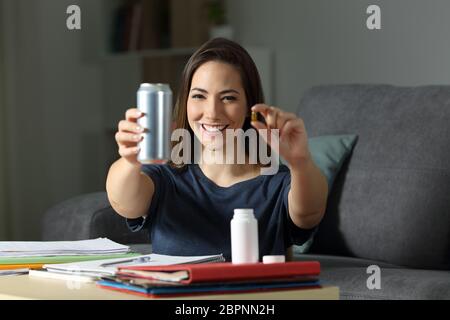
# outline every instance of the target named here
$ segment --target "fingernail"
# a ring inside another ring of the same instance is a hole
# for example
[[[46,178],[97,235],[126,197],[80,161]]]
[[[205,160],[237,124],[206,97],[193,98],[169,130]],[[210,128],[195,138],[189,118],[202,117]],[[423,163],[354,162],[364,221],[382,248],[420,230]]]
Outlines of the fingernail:
[[[140,138],[140,136],[138,135],[134,135],[133,138],[134,140],[138,141]]]
[[[137,126],[136,129],[136,131],[141,132],[143,131],[143,128],[139,126]]]
[[[140,111],[136,111],[136,116],[141,116],[142,114],[142,112]]]

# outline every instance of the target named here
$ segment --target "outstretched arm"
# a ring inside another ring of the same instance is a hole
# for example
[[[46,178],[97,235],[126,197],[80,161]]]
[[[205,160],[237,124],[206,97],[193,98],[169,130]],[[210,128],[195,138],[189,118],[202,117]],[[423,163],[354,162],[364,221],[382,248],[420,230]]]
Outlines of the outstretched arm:
[[[292,220],[297,226],[306,229],[312,228],[319,224],[323,217],[325,212],[328,192],[327,180],[311,159],[305,161],[300,166],[296,167],[290,166],[291,178],[291,187],[288,195],[289,213]]]
[[[322,219],[325,211],[328,194],[328,185],[325,177],[317,166],[315,165],[309,152],[307,135],[303,120],[292,113],[284,112],[280,109],[262,104],[259,104],[252,107],[252,111],[259,112],[264,116],[266,124],[256,121],[252,121],[252,125],[258,129],[279,129],[279,153],[287,162],[290,169],[291,177],[291,187],[288,196],[288,206],[289,214],[292,220],[299,228],[310,229],[316,226]],[[272,141],[267,141],[270,145]]]

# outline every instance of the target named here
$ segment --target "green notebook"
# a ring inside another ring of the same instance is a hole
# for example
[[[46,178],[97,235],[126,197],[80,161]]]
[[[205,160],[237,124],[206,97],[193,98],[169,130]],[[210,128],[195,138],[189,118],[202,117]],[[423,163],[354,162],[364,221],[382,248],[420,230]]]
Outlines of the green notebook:
[[[25,257],[20,257],[6,258],[0,257],[0,265],[6,265],[29,264],[42,264],[67,263],[74,262],[95,260],[106,259],[123,258],[137,256],[142,255],[138,253],[124,253],[122,254],[93,255],[78,255],[56,256],[47,256]]]

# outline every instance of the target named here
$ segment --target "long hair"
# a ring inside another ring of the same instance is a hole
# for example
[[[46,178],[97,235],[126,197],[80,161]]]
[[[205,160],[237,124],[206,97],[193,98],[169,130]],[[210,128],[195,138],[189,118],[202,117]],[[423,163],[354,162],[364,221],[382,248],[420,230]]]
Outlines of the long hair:
[[[189,59],[183,71],[178,95],[175,106],[174,117],[176,124],[176,128],[182,128],[188,130],[191,138],[191,164],[194,160],[194,133],[190,127],[187,116],[187,102],[193,76],[196,70],[205,63],[211,61],[216,61],[226,63],[235,67],[240,74],[247,101],[247,108],[246,117],[242,129],[245,132],[248,128],[253,128],[250,123],[251,119],[251,107],[258,103],[264,103],[264,97],[260,77],[256,65],[246,50],[237,43],[227,39],[221,38],[215,38],[204,43]],[[177,165],[170,160],[168,163],[173,167],[181,169],[187,164]],[[245,152],[248,154],[249,147],[247,140],[245,143]],[[178,143],[172,142],[172,148]],[[257,159],[259,164],[259,151]],[[261,119],[258,114],[259,121]]]

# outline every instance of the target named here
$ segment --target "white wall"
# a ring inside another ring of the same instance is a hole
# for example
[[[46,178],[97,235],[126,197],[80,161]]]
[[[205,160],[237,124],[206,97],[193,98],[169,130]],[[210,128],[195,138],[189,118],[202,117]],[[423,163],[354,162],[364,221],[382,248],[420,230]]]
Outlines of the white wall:
[[[2,17],[7,28],[6,51],[7,65],[6,76],[8,80],[7,125],[9,148],[1,154],[7,158],[9,179],[8,184],[10,206],[11,238],[24,240],[31,239],[39,239],[41,221],[44,211],[56,203],[84,192],[97,191],[103,187],[104,181],[98,165],[102,160],[102,93],[101,70],[97,65],[86,60],[86,43],[83,33],[89,31],[88,27],[78,31],[69,31],[66,27],[66,9],[68,5],[81,3],[80,1],[60,0],[3,0],[8,12]],[[82,15],[88,17],[99,13],[99,1],[84,1]]]
[[[421,0],[286,0],[228,0],[228,7],[231,23],[234,27],[237,40],[244,44],[265,46],[274,50],[275,69],[274,82],[274,103],[285,109],[294,111],[303,92],[312,85],[331,83],[388,83],[398,85],[450,84],[450,43],[448,39],[450,28],[450,1],[446,0],[425,1]],[[378,31],[369,31],[366,27],[366,8],[371,4],[378,4],[381,8],[382,29]]]

